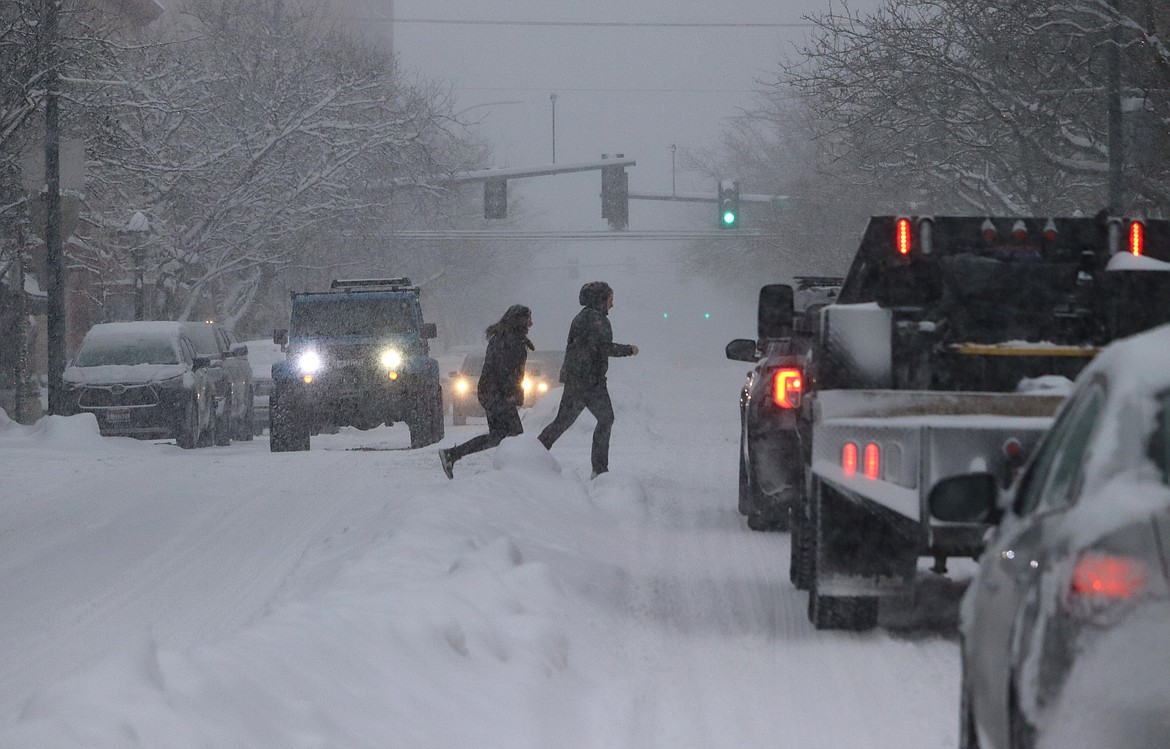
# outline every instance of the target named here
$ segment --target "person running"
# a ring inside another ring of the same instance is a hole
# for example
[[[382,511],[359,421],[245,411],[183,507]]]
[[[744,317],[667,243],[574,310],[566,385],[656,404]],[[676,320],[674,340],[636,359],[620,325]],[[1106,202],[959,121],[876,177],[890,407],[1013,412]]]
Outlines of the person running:
[[[463,443],[439,451],[442,468],[449,479],[453,479],[453,466],[461,457],[497,446],[504,438],[521,434],[524,430],[517,410],[524,402],[523,381],[528,351],[535,349],[527,334],[533,323],[530,309],[522,305],[512,305],[504,314],[501,319],[486,329],[487,343],[485,358],[477,388],[477,399],[485,410],[489,430],[487,434],[477,436]]]
[[[576,420],[585,408],[598,420],[593,435],[591,458],[593,478],[608,471],[609,444],[615,416],[607,385],[608,358],[637,355],[638,346],[613,343],[612,329],[607,312],[613,307],[614,293],[606,282],[595,281],[584,284],[579,293],[579,302],[583,308],[571,323],[560,379],[564,386],[557,415],[537,438],[549,451],[557,440]]]

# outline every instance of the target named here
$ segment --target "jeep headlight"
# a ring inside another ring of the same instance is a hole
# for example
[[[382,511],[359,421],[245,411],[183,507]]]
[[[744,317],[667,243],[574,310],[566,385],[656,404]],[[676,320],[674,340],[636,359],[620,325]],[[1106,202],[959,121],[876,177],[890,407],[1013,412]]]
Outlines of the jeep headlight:
[[[531,391],[534,385],[534,384],[531,378],[527,376],[525,376],[522,381],[522,388],[525,393],[527,393]]]
[[[299,370],[302,374],[315,374],[322,368],[322,361],[320,356],[315,350],[307,350],[300,355],[297,363]]]
[[[380,356],[380,361],[383,367],[390,369],[396,369],[400,367],[402,363],[402,356],[400,352],[392,349],[385,349]]]
[[[468,394],[470,390],[470,384],[468,380],[464,378],[460,378],[455,383],[454,387],[457,394],[462,395]]]

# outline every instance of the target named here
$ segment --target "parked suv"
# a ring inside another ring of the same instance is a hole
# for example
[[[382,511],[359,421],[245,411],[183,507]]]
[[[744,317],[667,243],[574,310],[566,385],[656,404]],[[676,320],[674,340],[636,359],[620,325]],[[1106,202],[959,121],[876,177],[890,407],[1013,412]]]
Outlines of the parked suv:
[[[184,325],[185,331],[194,344],[199,355],[208,357],[213,365],[209,371],[216,380],[217,414],[219,421],[217,429],[217,444],[226,445],[233,439],[244,441],[251,440],[253,436],[252,425],[255,393],[252,371],[248,358],[248,347],[240,341],[233,331],[220,324],[209,322],[189,322]]]
[[[101,434],[148,438],[173,437],[181,448],[210,445],[216,441],[215,394],[216,383],[210,359],[199,354],[180,322],[122,322],[97,324],[85,336],[73,362],[63,373],[67,397],[67,409],[70,414],[91,413],[96,416]]]
[[[406,278],[335,280],[327,292],[293,292],[289,330],[276,330],[274,340],[285,348],[286,358],[272,366],[273,387],[270,397],[270,442],[272,451],[308,450],[312,433],[348,425],[363,429],[403,421],[409,426],[413,449],[438,442],[444,435],[442,391],[437,361],[429,355],[428,339],[436,337],[436,324],[424,322],[419,289]]]

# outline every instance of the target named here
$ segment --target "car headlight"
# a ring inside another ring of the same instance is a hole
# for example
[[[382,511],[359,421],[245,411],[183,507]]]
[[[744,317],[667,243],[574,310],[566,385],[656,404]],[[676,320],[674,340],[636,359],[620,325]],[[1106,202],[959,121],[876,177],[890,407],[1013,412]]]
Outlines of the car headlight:
[[[400,352],[392,349],[385,349],[380,356],[380,361],[383,366],[389,369],[396,369],[402,365],[402,357]]]
[[[455,382],[454,387],[457,394],[462,395],[468,394],[470,389],[470,382],[466,379],[460,379]]]
[[[322,360],[318,353],[312,350],[309,350],[302,353],[298,360],[298,368],[302,374],[313,374],[319,371],[322,366]]]
[[[541,393],[546,393],[549,388],[548,383],[541,381],[537,386],[537,391]]]
[[[533,381],[529,377],[525,376],[522,381],[522,388],[526,393],[531,391],[534,385]]]

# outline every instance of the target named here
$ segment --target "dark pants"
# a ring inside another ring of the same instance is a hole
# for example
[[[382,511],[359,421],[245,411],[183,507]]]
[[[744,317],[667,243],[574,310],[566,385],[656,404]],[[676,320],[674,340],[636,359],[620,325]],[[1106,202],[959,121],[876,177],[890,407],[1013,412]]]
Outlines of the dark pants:
[[[592,388],[583,390],[566,386],[563,391],[558,412],[555,418],[541,433],[537,439],[549,450],[555,442],[576,420],[585,408],[598,420],[593,436],[591,458],[593,471],[598,474],[608,471],[608,459],[610,438],[614,419],[614,413],[607,387],[603,384]]]
[[[515,405],[501,401],[492,400],[487,402],[481,402],[485,409],[489,430],[488,434],[480,435],[449,449],[449,454],[454,461],[467,455],[489,449],[496,446],[506,437],[518,435],[523,433],[522,423]]]

